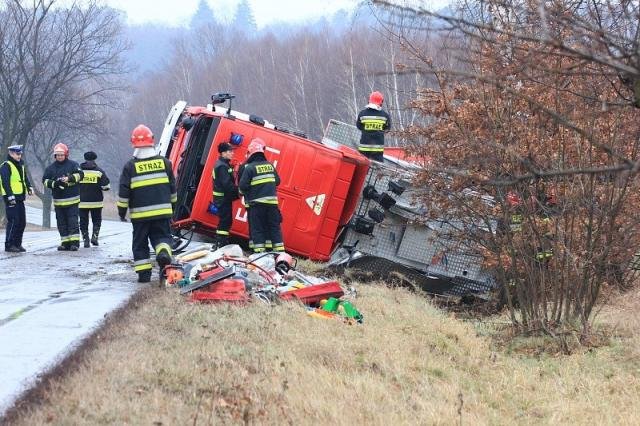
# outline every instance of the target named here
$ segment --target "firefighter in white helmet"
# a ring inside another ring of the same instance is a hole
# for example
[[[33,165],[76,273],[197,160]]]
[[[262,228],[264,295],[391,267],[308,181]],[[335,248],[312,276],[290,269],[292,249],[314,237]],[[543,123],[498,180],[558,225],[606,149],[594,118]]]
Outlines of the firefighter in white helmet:
[[[61,244],[58,248],[59,251],[77,251],[80,243],[79,222],[78,223],[80,198],[79,191],[79,183],[84,177],[84,173],[76,162],[69,159],[69,149],[64,143],[59,143],[54,146],[53,152],[55,160],[45,171],[42,179],[44,186],[51,189],[56,216],[57,226],[61,239]]]
[[[363,110],[359,112],[356,122],[356,126],[362,132],[360,141],[358,147],[359,152],[371,159],[379,162],[383,162],[385,132],[389,130],[391,125],[391,119],[388,113],[382,109],[384,98],[381,92],[375,91],[370,94],[369,102]]]
[[[248,159],[239,183],[239,188],[250,207],[248,209],[250,229],[250,236],[253,241],[253,252],[263,252],[268,249],[275,251],[284,251],[284,246],[281,229],[282,216],[278,207],[277,187],[280,183],[280,178],[274,166],[265,158],[265,143],[259,138],[255,138],[250,143],[247,150]],[[268,241],[271,247],[267,247]]]
[[[128,209],[133,228],[133,237],[132,248],[134,260],[134,269],[138,276],[138,282],[151,282],[152,266],[150,256],[149,241],[154,250],[161,274],[164,267],[172,262],[170,221],[177,198],[175,180],[170,161],[155,152],[153,134],[147,126],[139,125],[132,131],[131,140],[134,151],[133,158],[126,163],[121,174],[117,206],[119,215],[122,221],[126,221],[125,217]]]

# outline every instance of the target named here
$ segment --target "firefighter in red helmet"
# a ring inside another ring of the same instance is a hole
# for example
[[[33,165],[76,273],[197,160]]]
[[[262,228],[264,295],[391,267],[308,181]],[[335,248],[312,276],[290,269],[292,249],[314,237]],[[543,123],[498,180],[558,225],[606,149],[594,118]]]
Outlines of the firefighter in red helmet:
[[[356,126],[362,132],[360,141],[358,145],[358,151],[372,160],[383,162],[385,132],[389,130],[391,125],[391,119],[388,113],[381,108],[384,101],[382,93],[375,91],[370,94],[369,102],[363,110],[359,112],[356,122]]]
[[[117,206],[119,215],[122,221],[126,221],[125,217],[128,209],[133,228],[133,237],[132,248],[134,260],[134,269],[138,276],[138,282],[151,282],[152,264],[150,258],[149,241],[153,247],[160,270],[172,262],[170,221],[177,198],[175,180],[170,161],[155,152],[153,135],[150,129],[143,125],[139,125],[132,131],[131,142],[134,149],[133,158],[126,163],[121,174]]]
[[[218,146],[219,157],[214,166],[213,173],[213,202],[217,208],[219,221],[216,231],[216,244],[218,248],[227,245],[229,241],[229,233],[232,223],[232,202],[239,198],[238,189],[235,182],[231,161],[233,158],[234,148],[230,143],[222,142]]]
[[[61,239],[61,244],[57,249],[61,251],[77,251],[80,243],[79,223],[78,219],[80,198],[79,189],[79,183],[84,177],[84,173],[78,164],[69,158],[69,149],[65,144],[59,143],[54,146],[53,151],[55,161],[45,170],[42,180],[45,187],[51,189],[56,216],[57,226]]]
[[[239,183],[239,188],[245,198],[245,202],[249,204],[248,215],[249,213],[250,236],[253,242],[253,252],[263,252],[268,249],[275,251],[284,251],[284,246],[281,229],[282,216],[278,207],[277,187],[280,183],[280,178],[273,164],[267,161],[265,154],[265,143],[259,138],[255,138],[250,143],[247,150],[248,159]]]

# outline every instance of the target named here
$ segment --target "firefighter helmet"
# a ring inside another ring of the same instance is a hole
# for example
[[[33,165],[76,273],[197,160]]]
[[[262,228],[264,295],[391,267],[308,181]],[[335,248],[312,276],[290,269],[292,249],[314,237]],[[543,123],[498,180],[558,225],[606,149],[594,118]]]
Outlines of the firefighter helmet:
[[[369,99],[369,103],[379,105],[377,106],[382,106],[382,105],[384,101],[384,97],[382,93],[378,91],[375,91],[370,94]]]
[[[68,146],[62,143],[58,143],[54,146],[53,151],[54,155],[57,153],[63,153],[65,157],[68,157],[69,155],[69,151]]]
[[[260,152],[264,153],[265,149],[264,141],[262,139],[258,138],[254,138],[249,145],[247,149],[247,155],[250,156],[254,154],[255,153]]]
[[[133,131],[131,135],[131,141],[132,145],[136,148],[147,147],[152,147],[154,144],[154,137],[152,132],[147,126],[140,124]]]

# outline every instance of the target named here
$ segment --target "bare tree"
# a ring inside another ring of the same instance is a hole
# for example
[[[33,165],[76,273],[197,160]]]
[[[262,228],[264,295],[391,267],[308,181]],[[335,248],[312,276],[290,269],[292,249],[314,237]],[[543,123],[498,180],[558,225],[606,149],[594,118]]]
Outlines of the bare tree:
[[[0,13],[0,151],[4,156],[7,147],[13,144],[22,144],[28,149],[29,145],[42,141],[31,137],[34,130],[45,123],[76,129],[99,124],[96,120],[98,110],[118,105],[116,95],[125,87],[115,78],[126,71],[119,57],[126,47],[120,40],[121,27],[119,14],[112,9],[102,6],[92,0],[81,4],[73,3],[67,8],[54,7],[56,0],[35,0],[30,3],[19,0],[8,0]],[[78,114],[81,109],[87,113]]]
[[[583,336],[588,336],[592,315],[603,285],[629,285],[636,273],[631,262],[640,242],[637,230],[638,184],[635,176],[640,168],[640,127],[637,123],[639,60],[638,39],[639,17],[638,2],[580,1],[541,2],[535,1],[508,2],[496,1],[464,3],[460,12],[444,16],[422,7],[408,7],[396,2],[373,0],[398,19],[411,15],[421,31],[437,28],[429,24],[432,17],[440,19],[439,29],[447,32],[462,49],[456,49],[457,68],[440,68],[422,45],[405,34],[400,34],[401,43],[414,57],[419,71],[434,75],[438,85],[423,89],[413,104],[433,124],[409,129],[405,134],[416,142],[416,151],[432,159],[421,177],[427,185],[431,213],[457,224],[458,243],[483,258],[507,289],[506,294],[513,323],[527,331],[542,331],[553,334],[577,324]]]

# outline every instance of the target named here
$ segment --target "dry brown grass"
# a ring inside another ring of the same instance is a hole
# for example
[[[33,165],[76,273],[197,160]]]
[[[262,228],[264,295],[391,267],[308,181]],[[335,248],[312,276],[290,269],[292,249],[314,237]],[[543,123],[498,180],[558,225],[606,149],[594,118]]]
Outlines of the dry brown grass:
[[[406,290],[359,284],[356,305],[365,315],[365,324],[354,326],[307,317],[299,304],[268,306],[257,303],[244,306],[186,304],[174,290],[159,292],[100,333],[99,342],[68,375],[52,382],[43,403],[22,410],[15,424],[217,424],[224,423],[309,424],[321,422],[332,424],[503,424],[521,423],[636,424],[640,421],[640,361],[637,323],[628,336],[615,338],[609,346],[578,352],[571,356],[529,356],[496,349],[486,330],[435,309],[427,300]]]

